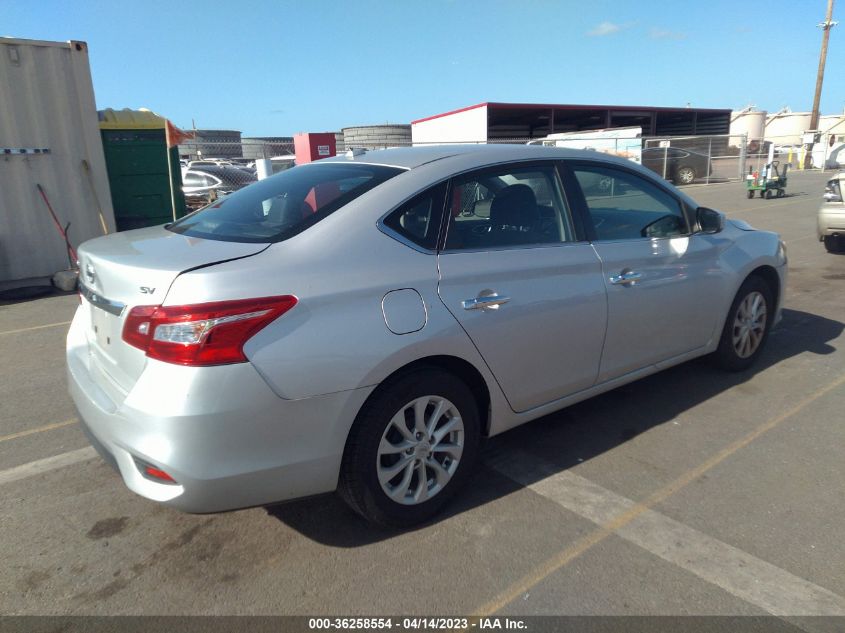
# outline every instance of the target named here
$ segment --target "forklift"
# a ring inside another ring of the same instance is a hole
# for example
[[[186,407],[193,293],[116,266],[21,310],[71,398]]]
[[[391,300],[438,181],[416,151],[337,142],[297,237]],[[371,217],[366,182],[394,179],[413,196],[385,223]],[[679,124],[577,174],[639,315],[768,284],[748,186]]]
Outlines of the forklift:
[[[775,196],[779,198],[784,196],[787,183],[787,173],[789,164],[785,164],[781,171],[779,168],[779,161],[775,160],[765,165],[762,172],[755,172],[750,166],[746,181],[747,197],[750,199],[754,197],[755,192],[759,190],[759,197],[769,199]]]

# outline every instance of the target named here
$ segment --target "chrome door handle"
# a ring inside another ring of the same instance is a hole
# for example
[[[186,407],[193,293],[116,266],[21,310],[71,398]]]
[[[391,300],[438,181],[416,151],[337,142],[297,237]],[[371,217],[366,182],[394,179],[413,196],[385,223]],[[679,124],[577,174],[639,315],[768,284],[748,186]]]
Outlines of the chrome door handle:
[[[629,270],[623,270],[620,274],[609,278],[610,283],[616,285],[632,285],[643,278],[641,273]]]
[[[497,293],[492,295],[482,296],[475,298],[462,301],[462,307],[466,310],[472,310],[488,308],[493,309],[497,309],[502,304],[509,302],[511,298],[498,295]]]

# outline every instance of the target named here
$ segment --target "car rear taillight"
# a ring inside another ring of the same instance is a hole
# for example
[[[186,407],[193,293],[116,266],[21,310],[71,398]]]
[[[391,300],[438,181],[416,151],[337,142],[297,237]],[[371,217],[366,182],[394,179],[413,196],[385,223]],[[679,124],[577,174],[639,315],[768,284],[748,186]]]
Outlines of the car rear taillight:
[[[204,366],[236,363],[248,361],[243,351],[244,344],[261,329],[296,305],[298,299],[292,295],[178,306],[139,306],[132,308],[126,319],[123,330],[123,341],[145,352],[148,357],[166,362],[190,366]]]

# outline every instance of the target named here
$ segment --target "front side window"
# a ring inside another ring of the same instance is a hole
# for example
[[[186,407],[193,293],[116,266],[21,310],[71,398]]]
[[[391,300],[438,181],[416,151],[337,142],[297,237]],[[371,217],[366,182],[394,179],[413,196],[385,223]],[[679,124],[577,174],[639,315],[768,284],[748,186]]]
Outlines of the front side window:
[[[218,200],[213,204],[189,215],[168,227],[171,231],[195,237],[225,241],[267,243],[288,239],[315,224],[361,195],[403,171],[397,168],[374,165],[327,163],[294,168],[257,182]]]
[[[543,166],[511,166],[460,177],[453,180],[448,202],[449,218],[445,248],[449,250],[464,249],[482,249],[562,243],[575,239],[553,165]]]
[[[688,234],[689,230],[680,202],[662,189],[644,178],[624,170],[600,166],[576,166],[573,171],[584,195],[597,240],[621,240],[675,237]]]

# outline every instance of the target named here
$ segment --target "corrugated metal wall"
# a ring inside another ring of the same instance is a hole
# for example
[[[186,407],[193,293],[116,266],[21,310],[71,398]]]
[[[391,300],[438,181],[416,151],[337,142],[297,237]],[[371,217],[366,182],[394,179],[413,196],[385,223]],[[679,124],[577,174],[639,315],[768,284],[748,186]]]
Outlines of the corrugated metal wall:
[[[114,219],[92,85],[87,46],[84,42],[50,42],[0,38],[0,148],[48,148],[48,154],[0,154],[0,289],[18,286],[42,279],[68,267],[66,249],[36,188],[37,183],[41,184],[62,224],[71,223],[68,233],[73,246],[103,233],[98,213],[98,200],[109,232],[114,231]],[[90,165],[91,183],[84,168],[83,159]]]
[[[343,139],[345,149],[352,147],[375,149],[391,147],[398,147],[411,146],[411,124],[386,124],[380,125],[346,127],[342,129]]]

